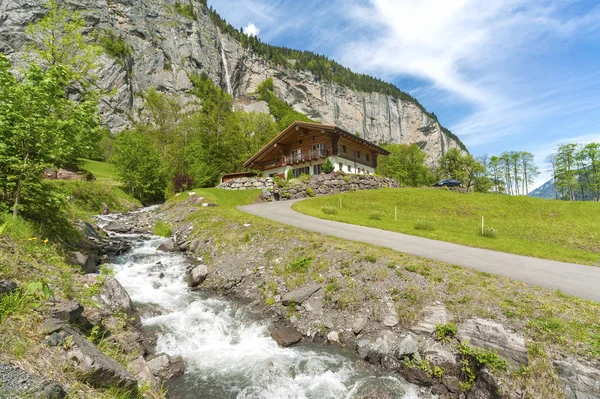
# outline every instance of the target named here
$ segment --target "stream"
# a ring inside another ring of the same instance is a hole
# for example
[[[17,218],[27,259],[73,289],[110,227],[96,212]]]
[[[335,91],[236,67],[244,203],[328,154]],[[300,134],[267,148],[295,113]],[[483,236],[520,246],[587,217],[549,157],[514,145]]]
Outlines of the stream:
[[[157,252],[156,248],[166,238],[118,234],[129,239],[133,246],[130,252],[112,259],[109,265],[116,273],[115,277],[126,289],[137,307],[144,310],[142,320],[144,328],[154,331],[158,337],[156,351],[183,357],[186,369],[184,376],[166,383],[170,398],[208,398],[212,399],[231,398],[247,399],[302,398],[393,398],[414,399],[432,397],[421,393],[420,388],[407,382],[397,375],[387,374],[373,375],[352,352],[333,345],[302,343],[293,347],[282,348],[270,337],[265,315],[254,312],[247,307],[223,297],[189,290],[185,280],[186,268],[190,261],[184,254]],[[100,218],[108,221],[114,215]]]

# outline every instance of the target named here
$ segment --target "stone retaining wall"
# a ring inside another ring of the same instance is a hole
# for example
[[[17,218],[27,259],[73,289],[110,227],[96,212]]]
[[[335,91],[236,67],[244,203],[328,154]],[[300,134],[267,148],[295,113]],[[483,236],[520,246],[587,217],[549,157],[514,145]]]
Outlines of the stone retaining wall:
[[[275,200],[298,199],[313,196],[335,194],[343,192],[384,188],[397,188],[401,186],[396,180],[388,178],[371,175],[346,175],[333,173],[312,176],[307,179],[301,178],[289,180],[275,180],[269,177],[265,178],[243,178],[230,180],[219,185],[218,188],[229,190],[238,190],[261,189],[265,188],[264,194],[267,200]]]

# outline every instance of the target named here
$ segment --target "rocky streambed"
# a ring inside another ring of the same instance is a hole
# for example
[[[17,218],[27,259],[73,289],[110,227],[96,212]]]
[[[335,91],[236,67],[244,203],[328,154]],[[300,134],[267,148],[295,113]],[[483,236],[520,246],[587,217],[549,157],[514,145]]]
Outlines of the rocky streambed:
[[[214,292],[189,288],[189,277],[195,265],[185,254],[174,250],[170,239],[140,234],[114,233],[129,230],[128,223],[124,223],[114,214],[101,220],[100,226],[109,229],[112,236],[130,243],[131,248],[128,252],[110,258],[107,265],[115,272],[115,279],[127,290],[134,304],[139,310],[143,329],[155,337],[157,353],[165,353],[172,362],[182,358],[186,371],[181,377],[175,372],[166,384],[170,397],[183,398],[433,398],[429,389],[410,384],[396,373],[387,373],[371,366],[353,353],[338,346],[307,342],[285,347],[301,338],[295,339],[296,330],[277,329],[269,317],[238,301],[217,296]],[[139,233],[144,231],[144,214],[133,217],[132,229]]]

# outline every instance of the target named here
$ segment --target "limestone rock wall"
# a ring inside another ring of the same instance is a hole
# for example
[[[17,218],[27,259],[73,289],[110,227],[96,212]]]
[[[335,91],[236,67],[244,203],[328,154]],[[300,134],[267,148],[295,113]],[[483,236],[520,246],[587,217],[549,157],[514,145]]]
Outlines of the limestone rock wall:
[[[100,106],[103,122],[114,132],[127,128],[135,121],[144,118],[142,93],[152,87],[164,92],[175,93],[184,103],[189,99],[188,92],[191,87],[190,74],[206,73],[214,82],[234,96],[238,108],[254,112],[268,111],[266,104],[257,101],[253,95],[258,85],[269,76],[273,78],[277,95],[297,110],[320,122],[337,125],[376,143],[417,143],[428,155],[431,164],[449,149],[460,145],[442,131],[438,122],[432,119],[415,104],[377,93],[364,93],[335,84],[319,81],[311,72],[291,70],[276,66],[242,48],[237,41],[227,35],[222,35],[210,19],[207,11],[200,2],[194,3],[195,18],[191,18],[178,14],[174,7],[175,0],[146,0],[142,2],[129,0],[66,0],[63,4],[82,13],[88,26],[87,33],[109,31],[119,35],[132,49],[132,54],[119,62],[104,54],[99,60],[101,66],[97,72],[99,84],[113,94],[104,98]],[[45,0],[5,0],[0,3],[0,52],[7,54],[18,65],[24,65],[24,45],[28,42],[24,31],[27,25],[40,19],[45,13]]]

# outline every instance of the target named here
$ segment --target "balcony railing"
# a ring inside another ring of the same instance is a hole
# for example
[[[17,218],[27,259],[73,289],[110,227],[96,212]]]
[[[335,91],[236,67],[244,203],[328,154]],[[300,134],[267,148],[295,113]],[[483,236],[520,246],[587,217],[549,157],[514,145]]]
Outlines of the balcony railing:
[[[256,165],[264,169],[288,165],[291,165],[327,157],[330,153],[325,149],[314,149],[312,150],[303,151],[297,152],[293,152],[283,157],[283,159],[279,158],[261,163]]]

